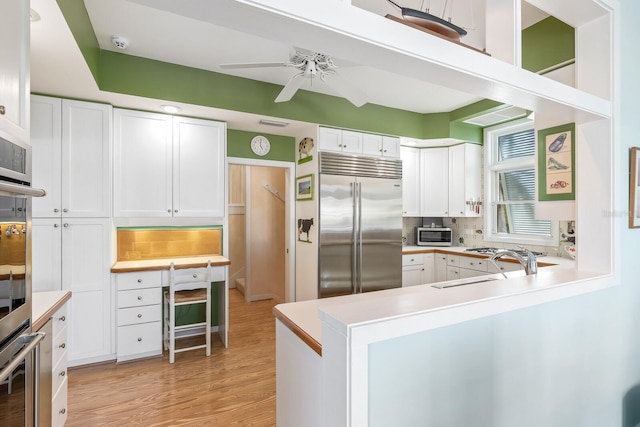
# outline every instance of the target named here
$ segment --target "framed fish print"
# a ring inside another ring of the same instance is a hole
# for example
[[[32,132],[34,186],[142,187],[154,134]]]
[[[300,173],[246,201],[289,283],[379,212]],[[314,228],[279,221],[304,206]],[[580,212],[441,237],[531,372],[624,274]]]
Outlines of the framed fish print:
[[[563,125],[545,129],[538,130],[538,201],[575,200],[575,122]]]
[[[629,194],[629,228],[640,228],[640,147],[632,147],[630,150],[630,171]]]

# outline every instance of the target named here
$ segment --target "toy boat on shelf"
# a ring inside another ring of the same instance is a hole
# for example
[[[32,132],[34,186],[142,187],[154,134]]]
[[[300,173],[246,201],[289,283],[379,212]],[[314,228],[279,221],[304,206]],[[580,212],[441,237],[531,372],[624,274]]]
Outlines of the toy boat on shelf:
[[[461,37],[466,35],[467,31],[451,22],[426,12],[414,9],[403,7],[391,0],[386,0],[400,10],[404,20],[437,33],[448,39],[459,42]]]

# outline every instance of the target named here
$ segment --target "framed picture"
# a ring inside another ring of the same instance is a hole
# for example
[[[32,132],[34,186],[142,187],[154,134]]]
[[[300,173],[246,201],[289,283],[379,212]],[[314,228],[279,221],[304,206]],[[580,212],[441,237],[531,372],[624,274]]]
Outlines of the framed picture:
[[[310,175],[301,176],[296,179],[296,200],[298,201],[313,200],[314,188],[313,184],[314,182],[313,178],[313,174],[308,174]]]
[[[575,123],[566,124],[538,131],[538,201],[575,200]]]
[[[640,228],[640,154],[639,156],[640,147],[632,147],[630,151],[630,172],[629,195],[629,228]]]

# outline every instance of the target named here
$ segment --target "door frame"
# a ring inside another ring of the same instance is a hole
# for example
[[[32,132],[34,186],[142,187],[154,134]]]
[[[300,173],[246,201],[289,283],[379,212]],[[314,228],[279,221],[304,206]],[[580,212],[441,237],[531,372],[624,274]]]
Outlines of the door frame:
[[[285,302],[291,302],[295,301],[295,247],[296,226],[294,220],[295,216],[295,202],[294,198],[295,178],[295,162],[256,159],[233,157],[227,157],[227,171],[230,164],[235,164],[247,166],[256,166],[281,168],[285,169],[285,247],[286,252],[285,255]],[[247,265],[250,261],[250,256],[247,252]],[[247,227],[247,240],[251,231]],[[248,277],[245,286],[250,286]]]

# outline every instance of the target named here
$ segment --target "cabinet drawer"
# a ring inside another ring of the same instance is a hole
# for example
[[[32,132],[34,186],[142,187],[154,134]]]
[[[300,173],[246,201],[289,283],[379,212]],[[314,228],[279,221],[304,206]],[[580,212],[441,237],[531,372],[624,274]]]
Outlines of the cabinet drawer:
[[[62,307],[53,314],[52,319],[52,331],[54,338],[59,334],[61,330],[65,328],[68,323],[68,303],[65,303]]]
[[[447,257],[447,264],[450,266],[459,266],[460,264],[460,259],[461,257],[457,255],[452,255],[448,254]]]
[[[154,352],[161,353],[162,349],[162,337],[161,322],[152,322],[137,325],[121,326],[117,328],[117,351],[118,359],[126,356]]]
[[[52,357],[53,365],[55,366],[66,351],[67,350],[68,342],[67,328],[64,328],[61,332],[54,336],[52,343]]]
[[[57,392],[54,396],[52,402],[52,418],[51,423],[53,427],[63,427],[66,421],[68,409],[67,408],[67,381],[65,377]]]
[[[52,393],[57,393],[57,392],[67,377],[67,368],[66,351],[62,357],[54,367],[52,371]]]
[[[424,254],[408,254],[402,256],[402,266],[418,265],[422,265],[424,262]]]
[[[455,280],[460,279],[460,271],[459,267],[452,266],[448,266],[447,269],[447,275],[446,280]]]
[[[142,271],[144,272],[120,273],[116,274],[116,285],[118,291],[125,290],[139,289],[146,288],[161,287],[161,271]]]
[[[160,304],[162,295],[162,292],[160,288],[152,288],[148,289],[128,290],[117,292],[118,308],[134,307],[139,306]]]
[[[489,260],[477,258],[461,256],[459,262],[459,266],[462,268],[476,270],[485,272],[488,270],[487,265]]]
[[[161,321],[161,307],[160,303],[155,305],[143,306],[138,307],[122,308],[118,309],[117,314],[117,326],[121,326]]]

